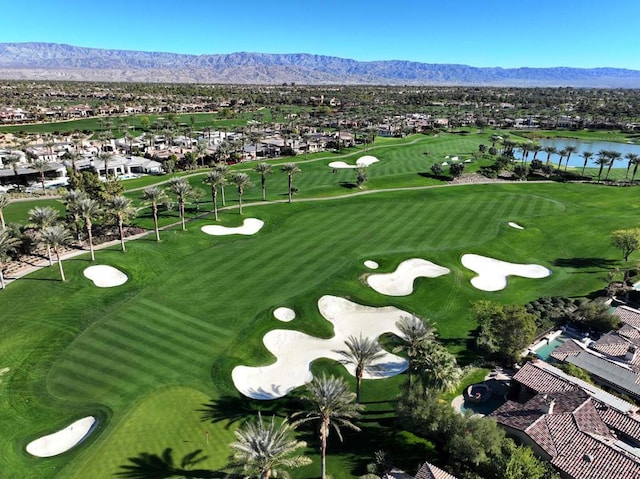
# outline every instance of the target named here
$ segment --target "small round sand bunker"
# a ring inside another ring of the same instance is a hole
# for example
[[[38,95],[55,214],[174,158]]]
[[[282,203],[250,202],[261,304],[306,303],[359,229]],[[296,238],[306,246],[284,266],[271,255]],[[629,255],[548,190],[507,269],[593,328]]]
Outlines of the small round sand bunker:
[[[95,286],[105,288],[119,286],[127,282],[128,278],[126,274],[111,266],[107,265],[95,265],[87,268],[83,271],[84,276],[93,281]]]
[[[364,261],[364,266],[370,269],[378,269],[379,265],[378,263],[372,260],[368,260]]]
[[[514,222],[509,222],[508,225],[513,228],[516,229],[522,230],[525,228],[520,225]]]
[[[63,453],[71,449],[84,439],[90,432],[96,421],[94,416],[89,416],[76,421],[67,427],[61,430],[46,436],[41,437],[29,443],[26,447],[27,452],[32,455],[38,457],[52,457]]]
[[[284,307],[279,307],[274,310],[273,316],[280,321],[289,322],[295,319],[296,314],[294,310],[290,308]]]

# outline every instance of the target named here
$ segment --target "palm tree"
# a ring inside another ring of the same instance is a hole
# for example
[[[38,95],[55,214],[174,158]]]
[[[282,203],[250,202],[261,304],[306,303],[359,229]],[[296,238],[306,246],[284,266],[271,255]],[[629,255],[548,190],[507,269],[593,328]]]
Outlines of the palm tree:
[[[549,165],[550,163],[550,158],[552,154],[557,154],[557,148],[553,146],[545,146],[543,149],[544,152],[547,153],[546,164]]]
[[[565,172],[567,169],[571,154],[577,151],[577,148],[578,147],[569,145],[570,146],[566,146],[564,150],[567,156],[565,166]]]
[[[62,282],[66,281],[60,255],[61,251],[61,248],[68,244],[70,240],[70,234],[66,228],[62,225],[51,225],[43,229],[41,235],[42,241],[46,243],[49,248],[53,248],[56,255]]]
[[[39,177],[41,184],[43,193],[45,193],[45,180],[44,171],[46,170],[48,163],[45,159],[41,158],[38,158],[33,161],[33,165],[38,172],[39,172]]]
[[[234,451],[230,467],[242,472],[244,477],[267,479],[274,477],[281,477],[285,479],[290,477],[286,469],[293,469],[310,464],[311,460],[306,457],[292,454],[298,449],[306,447],[306,442],[296,440],[291,437],[294,427],[285,420],[276,426],[275,417],[271,418],[270,424],[266,424],[259,413],[257,420],[250,421],[235,431],[236,441],[229,446]]]
[[[396,324],[401,334],[400,337],[402,344],[394,349],[394,352],[398,352],[403,351],[409,359],[408,378],[409,387],[411,386],[413,373],[418,371],[418,364],[424,354],[427,344],[435,340],[435,327],[429,321],[425,321],[415,316],[401,318]]]
[[[285,172],[288,176],[288,202],[291,203],[292,201],[292,195],[293,185],[292,183],[294,175],[301,173],[301,171],[295,163],[287,163],[282,166],[281,171]]]
[[[639,163],[640,165],[640,156],[637,157],[637,158],[633,160],[633,164],[634,166],[632,174],[632,177],[631,181],[633,182],[635,178],[638,168]],[[1,207],[0,209],[0,214],[1,212]]]
[[[587,165],[588,161],[594,154],[594,153],[589,151],[586,151],[582,152],[581,156],[584,160],[581,176],[584,176],[584,172]]]
[[[218,186],[223,186],[226,182],[226,176],[221,172],[217,170],[209,171],[207,175],[203,180],[203,183],[210,185],[212,201],[213,205],[213,209],[215,221],[219,220],[218,216],[217,199],[217,191]]]
[[[358,337],[351,336],[345,341],[346,349],[334,351],[343,357],[341,364],[348,365],[355,367],[356,387],[356,403],[360,403],[361,382],[365,372],[374,372],[378,370],[374,363],[385,354],[378,342],[367,337],[363,337],[362,334]]]
[[[239,214],[242,215],[242,196],[244,192],[244,189],[249,187],[252,185],[250,179],[248,175],[244,173],[237,173],[232,176],[231,180],[237,187],[238,196],[239,200]]]
[[[601,150],[597,153],[598,157],[595,161],[599,166],[598,178],[598,182],[600,182],[602,172],[605,165],[608,164],[609,160],[609,151],[605,150]]]
[[[621,153],[617,151],[609,151],[609,161],[608,166],[607,173],[604,180],[608,179],[609,174],[615,161],[617,161],[621,159]]]
[[[533,159],[531,160],[536,160],[536,159],[538,152],[542,150],[542,145],[541,145],[538,143],[532,143],[530,149],[534,152]]]
[[[3,210],[9,203],[9,199],[4,195],[0,195],[0,223],[2,230],[6,230],[6,225],[4,217]]]
[[[194,151],[196,155],[196,159],[201,159],[201,165],[203,169],[205,166],[204,160],[206,151],[207,149],[207,143],[204,141],[199,141],[196,145]]]
[[[261,162],[254,167],[254,171],[258,172],[261,176],[262,201],[266,201],[266,175],[271,174],[272,172],[272,167],[269,163]]]
[[[419,364],[421,381],[426,390],[430,391],[433,390],[440,392],[448,392],[453,390],[458,386],[463,374],[462,370],[457,364],[455,357],[437,342],[432,342],[427,344],[425,354],[421,357],[420,366]]]
[[[132,204],[132,202],[129,198],[122,196],[116,196],[111,198],[108,204],[109,213],[116,217],[121,243],[121,248],[124,253],[126,250],[124,238],[124,222],[136,215],[136,211]]]
[[[109,182],[109,177],[108,166],[109,162],[113,155],[109,152],[101,152],[98,154],[98,158],[103,161],[104,165],[105,173],[105,181]]]
[[[367,168],[365,167],[361,167],[356,170],[356,185],[358,189],[362,189],[363,185],[368,181],[368,175]]]
[[[219,162],[214,165],[213,170],[219,172],[225,178],[229,171],[229,165],[223,162]],[[226,205],[225,197],[224,182],[220,183],[219,183],[221,191],[222,201],[222,206]]]
[[[327,378],[324,374],[320,377],[315,379],[306,386],[306,393],[302,400],[309,405],[308,409],[294,414],[293,417],[304,416],[294,424],[315,421],[319,421],[319,433],[321,456],[321,478],[326,479],[326,461],[327,441],[332,427],[342,443],[343,439],[340,428],[344,427],[358,432],[362,430],[352,422],[360,417],[361,406],[354,402],[355,394],[349,390],[347,383],[343,379],[331,376]]]
[[[628,178],[628,174],[632,165],[636,165],[640,157],[638,154],[632,153],[627,153],[624,157],[628,160],[628,164],[625,176],[625,179]]]
[[[51,226],[57,222],[59,213],[56,209],[50,206],[46,206],[42,207],[38,206],[28,211],[29,221],[33,226],[36,229],[41,233],[44,228]],[[49,245],[47,245],[47,250],[50,267],[53,263],[51,253],[51,249]]]
[[[152,186],[144,190],[142,199],[147,203],[151,205],[154,222],[154,226],[156,235],[156,239],[159,243],[160,239],[158,221],[158,208],[159,204],[167,203],[168,198],[164,190],[156,186]]]
[[[185,219],[185,200],[190,194],[192,190],[191,186],[187,180],[183,178],[179,178],[175,177],[169,181],[169,187],[171,191],[175,194],[178,200],[179,206],[179,212],[183,231],[186,230]]]
[[[70,215],[73,219],[76,240],[79,242],[80,240],[80,219],[81,215],[78,209],[78,204],[80,200],[86,198],[86,194],[82,191],[78,190],[69,190],[63,198],[65,205],[68,218]]]
[[[10,231],[6,229],[2,229],[4,230],[0,230],[0,285],[1,289],[5,289],[5,282],[3,272],[4,264],[8,259],[11,252],[17,247],[20,242],[20,240],[12,235]]]
[[[3,160],[4,164],[9,165],[12,167],[14,174],[16,185],[18,188],[18,192],[20,192],[20,184],[18,172],[18,164],[20,161],[20,157],[15,154],[10,154]]]
[[[558,167],[558,171],[560,170],[564,156],[568,155],[568,151],[565,147],[558,152],[559,157]]]
[[[77,202],[78,214],[84,219],[86,231],[87,231],[91,257],[91,261],[95,261],[92,232],[92,220],[102,212],[99,204],[97,201],[90,198],[83,198]]]

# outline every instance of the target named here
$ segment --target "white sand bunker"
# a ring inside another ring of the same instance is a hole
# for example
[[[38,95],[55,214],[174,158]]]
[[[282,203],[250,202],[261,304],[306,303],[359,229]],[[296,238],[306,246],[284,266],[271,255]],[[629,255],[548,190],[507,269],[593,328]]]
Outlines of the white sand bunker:
[[[474,254],[464,254],[461,259],[462,265],[478,274],[479,275],[471,279],[471,284],[476,288],[485,291],[496,291],[504,289],[507,284],[507,276],[514,275],[534,279],[547,277],[551,275],[551,271],[543,266],[535,264],[516,264]]]
[[[513,228],[517,229],[522,230],[525,228],[514,222],[509,222],[508,225]]]
[[[126,274],[111,266],[105,265],[96,265],[88,267],[84,271],[84,276],[91,280],[98,287],[102,287],[102,288],[119,286],[127,282],[128,278]]]
[[[29,443],[26,447],[27,452],[32,455],[38,457],[52,457],[68,451],[80,442],[90,433],[92,428],[96,421],[95,417],[89,416],[76,421],[67,427],[50,435],[44,436]]]
[[[355,165],[347,163],[343,161],[337,161],[329,163],[328,166],[333,169],[355,169],[363,167],[367,167],[379,161],[376,157],[369,155],[361,157],[356,161]]]
[[[390,296],[405,296],[410,295],[413,291],[413,284],[416,278],[421,277],[433,278],[448,274],[450,270],[426,260],[418,258],[414,258],[402,262],[393,273],[375,274],[368,276],[366,280],[369,286],[379,293]]]
[[[273,315],[278,320],[285,322],[289,322],[295,319],[296,314],[294,310],[286,307],[279,307],[274,310]]]
[[[376,262],[371,260],[367,260],[365,261],[364,262],[364,266],[370,269],[377,269],[379,266],[380,265]]]
[[[297,331],[287,330],[274,330],[267,333],[263,339],[264,346],[277,358],[275,363],[267,366],[258,367],[236,366],[232,372],[232,378],[236,388],[244,395],[254,399],[268,400],[283,397],[294,389],[312,381],[313,377],[310,368],[312,362],[322,357],[340,361],[343,357],[334,351],[346,349],[345,341],[351,336],[375,339],[386,332],[401,335],[396,324],[399,319],[412,315],[394,307],[375,308],[361,305],[339,297],[325,295],[318,300],[318,308],[323,317],[333,324],[335,335],[329,339],[320,339]],[[373,374],[365,373],[364,377],[370,379],[378,379],[397,375],[407,369],[409,363],[403,358],[386,352],[376,363],[376,370]],[[345,365],[350,374],[355,375],[355,368]]]
[[[229,227],[218,225],[209,225],[201,227],[201,229],[204,233],[215,236],[220,236],[237,234],[244,235],[252,235],[258,232],[263,227],[264,223],[263,221],[256,218],[248,218],[244,220],[242,227]]]

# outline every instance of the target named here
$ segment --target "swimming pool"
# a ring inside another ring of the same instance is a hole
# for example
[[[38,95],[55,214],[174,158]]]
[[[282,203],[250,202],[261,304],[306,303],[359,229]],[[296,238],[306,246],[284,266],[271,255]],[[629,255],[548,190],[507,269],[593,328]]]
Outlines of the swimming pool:
[[[460,406],[460,411],[463,415],[468,412],[476,414],[487,415],[494,411],[503,404],[505,403],[505,399],[496,398],[492,398],[487,401],[483,402],[476,402],[465,400]]]
[[[561,335],[550,341],[548,344],[546,344],[541,346],[535,349],[535,353],[537,357],[544,360],[548,360],[552,352],[556,348],[561,345],[569,339],[571,339],[569,336]]]

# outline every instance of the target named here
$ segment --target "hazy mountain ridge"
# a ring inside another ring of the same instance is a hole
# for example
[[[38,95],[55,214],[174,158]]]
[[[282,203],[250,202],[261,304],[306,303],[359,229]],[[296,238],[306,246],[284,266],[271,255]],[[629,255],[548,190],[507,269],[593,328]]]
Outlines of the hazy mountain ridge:
[[[309,54],[271,54],[243,52],[228,54],[189,55],[172,53],[98,49],[48,43],[0,43],[0,79],[36,79],[112,81],[280,84],[286,82],[309,84],[470,85],[519,86],[555,86],[640,88],[640,71],[614,68],[601,68],[585,69],[564,67],[544,68],[518,68],[508,69],[496,67],[481,68],[455,64],[431,64],[398,60],[363,62],[335,57]]]

